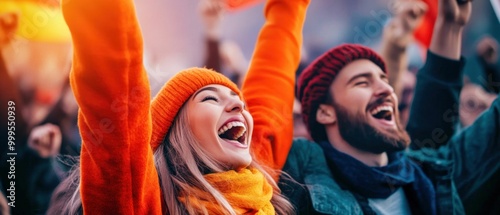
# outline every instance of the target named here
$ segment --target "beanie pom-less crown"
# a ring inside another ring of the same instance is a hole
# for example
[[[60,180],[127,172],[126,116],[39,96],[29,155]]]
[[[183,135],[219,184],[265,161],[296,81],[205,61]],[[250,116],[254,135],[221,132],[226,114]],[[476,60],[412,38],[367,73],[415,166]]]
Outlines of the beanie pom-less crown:
[[[224,86],[238,94],[241,99],[241,94],[237,86],[233,82],[223,75],[212,70],[204,68],[191,68],[182,71],[173,76],[161,89],[152,101],[151,105],[152,123],[153,121],[152,129],[151,146],[154,152],[163,141],[180,109],[187,100],[197,91],[201,88],[207,85],[216,84]]]
[[[353,44],[343,44],[328,51],[316,59],[307,67],[303,71],[298,80],[298,96],[302,109],[302,117],[304,122],[314,141],[318,142],[327,140],[327,135],[323,125],[316,121],[316,112],[320,104],[324,104],[326,101],[330,86],[338,73],[348,64],[359,59],[367,59],[371,61],[381,68],[386,74],[387,72],[384,61],[382,59],[376,52],[369,48],[364,46]]]

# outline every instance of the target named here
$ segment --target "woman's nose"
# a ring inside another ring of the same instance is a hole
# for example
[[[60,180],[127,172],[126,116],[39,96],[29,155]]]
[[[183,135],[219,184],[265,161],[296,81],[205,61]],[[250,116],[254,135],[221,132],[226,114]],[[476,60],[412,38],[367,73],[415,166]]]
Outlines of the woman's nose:
[[[226,111],[230,112],[234,111],[238,111],[239,112],[243,110],[243,101],[242,101],[238,98],[231,98],[229,101],[228,105],[226,107]]]

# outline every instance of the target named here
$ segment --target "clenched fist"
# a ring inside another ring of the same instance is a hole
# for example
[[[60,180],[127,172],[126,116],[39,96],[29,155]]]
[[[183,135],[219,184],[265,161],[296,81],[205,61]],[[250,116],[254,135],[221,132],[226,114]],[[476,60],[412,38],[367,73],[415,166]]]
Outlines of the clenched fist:
[[[56,125],[48,123],[47,124],[41,125],[33,128],[28,139],[28,146],[39,154],[43,158],[53,157],[57,155],[61,147],[62,140],[62,136],[60,128]]]
[[[428,9],[427,3],[419,0],[401,0],[394,5],[395,15],[389,23],[384,30],[384,39],[388,41],[392,44],[400,48],[408,46],[413,39],[413,33],[418,25],[419,25]]]

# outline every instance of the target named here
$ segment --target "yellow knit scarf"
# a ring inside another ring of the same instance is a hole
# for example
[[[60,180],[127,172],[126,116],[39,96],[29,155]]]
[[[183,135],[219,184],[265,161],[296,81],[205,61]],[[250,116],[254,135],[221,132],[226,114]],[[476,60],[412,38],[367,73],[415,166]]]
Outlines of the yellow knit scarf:
[[[204,176],[207,181],[225,197],[237,214],[251,215],[274,215],[275,211],[273,206],[270,201],[273,193],[273,188],[267,181],[262,173],[254,168],[237,171],[232,170],[225,172],[208,174]],[[200,190],[198,193],[191,193],[187,197],[182,196],[178,199],[185,204],[187,198],[191,205],[195,207],[199,214],[204,214],[206,209],[207,214],[223,214],[221,206],[216,203],[214,198],[209,194]]]

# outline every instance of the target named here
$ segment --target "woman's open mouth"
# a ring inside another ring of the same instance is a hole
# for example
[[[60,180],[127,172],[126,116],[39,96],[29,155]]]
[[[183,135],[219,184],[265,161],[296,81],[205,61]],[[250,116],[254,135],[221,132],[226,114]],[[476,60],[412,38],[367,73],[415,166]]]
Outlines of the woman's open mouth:
[[[235,143],[236,142],[244,146],[248,145],[247,144],[245,140],[247,139],[246,138],[247,129],[244,123],[239,121],[232,121],[225,124],[219,128],[218,132],[218,136],[222,139],[223,139],[227,141]]]

